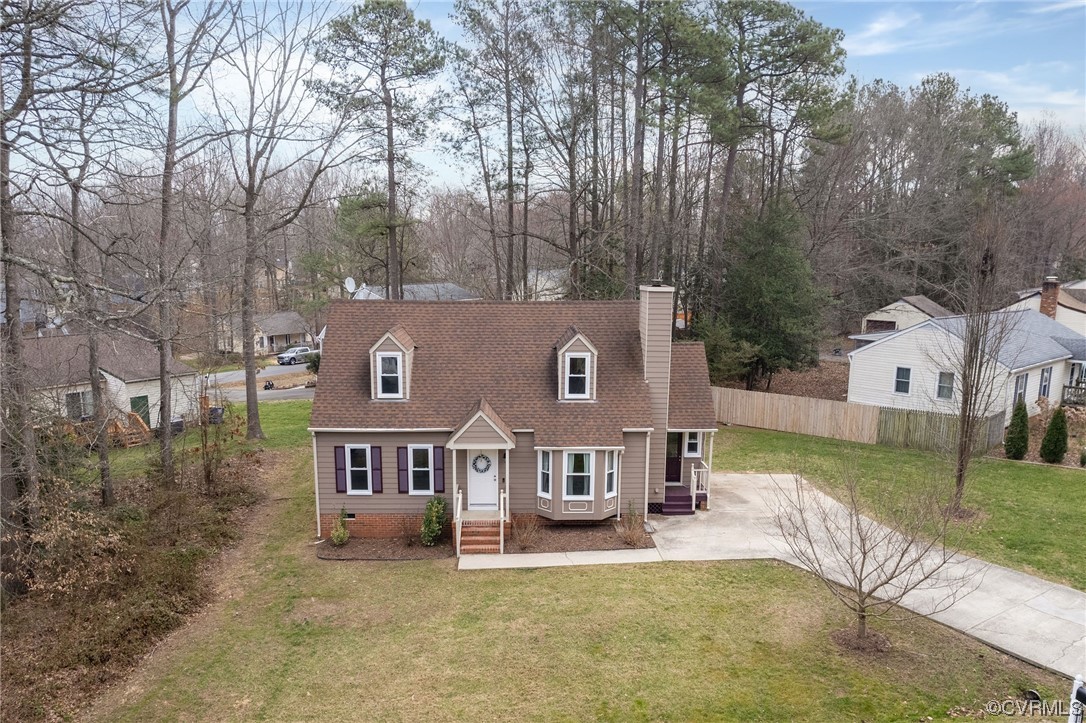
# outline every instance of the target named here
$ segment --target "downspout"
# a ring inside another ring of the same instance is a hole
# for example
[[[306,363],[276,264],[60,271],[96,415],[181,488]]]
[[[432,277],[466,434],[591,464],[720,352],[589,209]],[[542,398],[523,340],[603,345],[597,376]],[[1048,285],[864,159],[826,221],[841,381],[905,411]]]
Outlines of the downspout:
[[[644,490],[644,506],[643,515],[647,520],[648,510],[648,496],[650,472],[651,440],[651,430],[646,432],[646,452]]]
[[[317,461],[317,455],[316,432],[311,432],[313,456],[314,484],[315,503],[316,513],[316,520],[317,540],[321,538],[320,506],[319,495],[318,474]]]
[[[615,471],[616,479],[616,493],[617,515],[617,519],[621,521],[622,503],[621,505],[622,498],[621,494],[622,464],[623,451],[618,451],[616,454],[616,467]]]

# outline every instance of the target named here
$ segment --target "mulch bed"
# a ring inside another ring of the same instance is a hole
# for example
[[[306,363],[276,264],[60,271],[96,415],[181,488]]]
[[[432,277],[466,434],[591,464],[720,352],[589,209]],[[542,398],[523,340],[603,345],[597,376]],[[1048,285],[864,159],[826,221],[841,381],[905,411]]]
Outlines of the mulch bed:
[[[654,548],[655,544],[650,535],[645,534],[638,545],[630,545],[623,540],[613,522],[608,521],[597,524],[555,525],[541,525],[528,543],[515,531],[506,540],[506,553],[532,553],[594,551]],[[326,560],[356,560],[381,561],[443,559],[455,556],[452,539],[442,539],[433,547],[423,546],[417,539],[395,538],[383,539],[351,538],[346,545],[337,548],[326,541],[316,544],[316,557]]]
[[[332,560],[378,560],[382,561],[439,559],[451,557],[455,554],[451,541],[442,539],[435,545],[430,547],[422,545],[418,539],[392,538],[387,539],[351,538],[344,546],[336,547],[325,541],[316,545],[316,555],[319,559]]]
[[[651,536],[645,533],[639,545],[629,545],[620,536],[613,522],[608,522],[597,524],[560,525],[548,525],[540,526],[537,537],[528,544],[517,533],[516,528],[507,545],[507,552],[518,552],[533,553],[589,551],[654,548],[655,544]]]
[[[1086,408],[1065,407],[1065,412],[1068,424],[1068,450],[1061,464],[1048,466],[1060,466],[1081,469],[1079,464],[1080,452],[1086,445]],[[1029,446],[1024,461],[1046,464],[1041,458],[1039,451],[1052,411],[1047,409],[1029,419]],[[1005,453],[1001,444],[989,451],[988,456],[1005,460]]]

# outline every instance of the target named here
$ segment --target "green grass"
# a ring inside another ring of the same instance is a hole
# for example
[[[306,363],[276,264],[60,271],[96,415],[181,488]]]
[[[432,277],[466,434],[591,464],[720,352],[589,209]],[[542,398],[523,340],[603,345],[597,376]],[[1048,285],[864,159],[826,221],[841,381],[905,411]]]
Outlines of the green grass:
[[[261,424],[266,439],[246,444],[251,447],[263,447],[269,449],[279,449],[289,447],[297,447],[309,444],[310,434],[307,430],[312,402],[307,400],[260,402]],[[115,479],[125,479],[144,474],[150,461],[158,456],[158,441],[152,440],[151,444],[123,449],[112,450],[110,454],[112,472]],[[191,428],[175,440],[175,449],[180,452],[197,447],[200,441],[198,430]],[[233,412],[244,417],[245,413],[245,404],[233,404]]]
[[[1006,658],[942,626],[925,621],[885,629],[895,649],[875,657],[841,651],[829,639],[830,632],[848,625],[849,617],[815,578],[777,562],[663,563],[654,565],[458,573],[452,560],[389,563],[317,561],[311,543],[313,511],[311,461],[300,443],[283,468],[268,475],[269,493],[279,500],[261,525],[228,599],[213,607],[168,650],[149,659],[137,678],[95,712],[101,720],[580,720],[836,720],[907,721],[945,718],[953,706],[981,709],[985,701],[1036,687],[1049,700],[1063,693],[1061,680]],[[278,404],[264,415],[270,437],[299,410]]]
[[[1022,570],[1086,591],[1086,537],[1081,526],[1086,517],[1086,471],[992,459],[977,459],[970,468],[963,505],[980,513],[974,521],[961,527],[961,549],[985,560]],[[713,467],[714,471],[797,471],[832,494],[841,483],[842,464],[856,474],[861,490],[874,500],[876,488],[890,496],[907,494],[910,488],[929,480],[945,480],[949,490],[953,480],[947,462],[936,454],[753,429],[731,427],[721,429],[715,440]]]

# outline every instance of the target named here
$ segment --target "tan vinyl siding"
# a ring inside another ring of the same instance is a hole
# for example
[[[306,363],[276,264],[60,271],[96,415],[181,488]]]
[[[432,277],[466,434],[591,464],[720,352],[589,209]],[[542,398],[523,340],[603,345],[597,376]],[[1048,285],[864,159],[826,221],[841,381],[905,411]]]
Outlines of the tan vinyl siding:
[[[444,447],[448,439],[448,433],[362,433],[318,432],[316,436],[319,514],[336,514],[342,508],[351,513],[371,513],[378,512],[401,513],[422,513],[429,496],[402,494],[398,493],[397,460],[397,447],[413,444],[427,444]],[[382,493],[370,495],[352,495],[336,492],[334,446],[357,444],[375,445],[382,447]],[[452,474],[446,461],[445,494],[436,496],[451,497],[452,483]],[[450,459],[451,450],[446,450],[446,460]]]
[[[866,332],[869,321],[893,321],[896,325],[895,330],[901,330],[921,323],[931,318],[929,315],[904,301],[897,301],[865,316],[862,329]]]
[[[510,499],[510,511],[514,513],[528,513],[537,511],[537,452],[534,446],[534,433],[516,433],[516,447],[510,451],[510,475],[509,479]]]
[[[620,461],[620,497],[619,501],[622,516],[627,514],[632,506],[635,512],[643,514],[645,510],[645,457],[647,434],[642,432],[628,432],[623,435],[625,449],[622,453]]]
[[[460,448],[470,448],[491,449],[505,446],[506,442],[493,426],[482,417],[478,417],[457,439],[455,444]]]

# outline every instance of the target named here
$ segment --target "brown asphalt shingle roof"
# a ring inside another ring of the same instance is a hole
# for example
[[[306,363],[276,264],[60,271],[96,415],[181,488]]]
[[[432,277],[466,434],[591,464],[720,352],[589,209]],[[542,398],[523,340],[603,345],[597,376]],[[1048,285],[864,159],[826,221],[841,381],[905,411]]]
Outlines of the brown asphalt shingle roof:
[[[668,429],[679,430],[716,429],[716,418],[711,393],[704,345],[700,342],[672,343],[669,394],[669,408]]]
[[[933,318],[947,317],[955,314],[927,297],[923,295],[905,296],[901,300],[906,302]]]
[[[514,429],[534,429],[536,446],[621,446],[623,429],[652,427],[647,383],[643,381],[637,301],[575,302],[459,302],[338,301],[331,305],[311,423],[312,428],[373,429],[457,428],[483,396],[504,423]],[[410,401],[371,400],[369,350],[379,337],[401,324],[415,344]],[[555,341],[574,323],[599,351],[596,402],[559,402]]]
[[[24,361],[29,374],[28,380],[32,388],[39,389],[90,382],[88,339],[87,335],[58,335],[49,337],[29,338],[24,341]],[[120,333],[99,335],[99,369],[126,382],[158,378],[158,351],[152,343]],[[172,358],[167,362],[171,375],[183,376],[197,373],[190,367]]]

